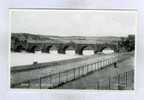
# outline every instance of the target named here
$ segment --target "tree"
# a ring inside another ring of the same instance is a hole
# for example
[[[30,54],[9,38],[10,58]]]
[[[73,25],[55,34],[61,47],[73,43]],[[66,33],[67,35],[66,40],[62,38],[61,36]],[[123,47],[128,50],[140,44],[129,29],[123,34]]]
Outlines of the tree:
[[[134,51],[135,49],[135,35],[128,35],[128,37],[127,38],[123,38],[122,36],[121,40],[120,47],[124,47],[127,51]]]

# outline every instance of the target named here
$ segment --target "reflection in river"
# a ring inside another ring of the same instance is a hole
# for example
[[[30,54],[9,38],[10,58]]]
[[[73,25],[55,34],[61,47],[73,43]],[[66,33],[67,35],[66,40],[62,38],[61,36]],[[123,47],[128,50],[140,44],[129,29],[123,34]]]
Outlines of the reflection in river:
[[[43,53],[40,51],[38,51],[34,53],[20,52],[21,53],[13,52],[11,54],[11,66],[24,65],[33,64],[34,61],[36,61],[40,63],[41,62],[48,62],[57,61],[61,60],[74,58],[86,56],[95,54],[94,53],[94,51],[92,50],[85,50],[83,51],[83,55],[79,55],[75,54],[75,51],[73,50],[68,50],[67,49],[66,54],[60,54],[56,52],[58,51],[54,50],[51,50],[50,53]]]
[[[21,53],[13,52],[11,54],[11,66],[24,65],[31,64],[35,61],[40,62],[49,62],[61,60],[74,58],[81,57],[85,55],[92,55],[93,54],[93,50],[87,50],[89,51],[85,50],[83,53],[84,55],[79,55],[75,54],[75,51],[73,50],[68,50],[67,49],[66,54],[60,54],[56,52],[58,51],[54,50],[51,50],[50,53],[43,53],[40,51],[38,51],[34,53],[20,52]]]

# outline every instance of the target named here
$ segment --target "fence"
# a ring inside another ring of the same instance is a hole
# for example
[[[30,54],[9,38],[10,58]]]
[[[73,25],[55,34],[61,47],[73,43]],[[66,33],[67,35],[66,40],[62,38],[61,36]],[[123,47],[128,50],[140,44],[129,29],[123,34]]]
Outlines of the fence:
[[[130,70],[130,71],[118,74],[118,75],[111,77],[107,77],[103,79],[98,79],[96,83],[96,89],[99,90],[133,90],[134,88],[134,70]]]
[[[118,54],[113,56],[112,56],[109,58],[103,59],[99,61],[96,61],[95,63],[83,65],[76,68],[74,68],[53,74],[43,77],[41,77],[37,79],[28,80],[20,83],[14,84],[11,85],[12,88],[41,88],[39,89],[44,88],[53,88],[58,87],[58,86],[70,81],[74,80],[86,75],[91,72],[94,71],[99,70],[105,67],[106,66],[117,62],[128,58],[131,55],[129,54]],[[107,85],[102,86],[101,84],[102,80],[100,81],[98,81],[97,85],[97,89],[104,89],[102,88],[106,89],[109,88],[109,90],[112,86],[112,82],[114,81],[114,76],[113,78],[109,78],[107,79],[109,80],[104,82],[109,82],[109,84]],[[116,77],[118,84],[117,82],[118,86],[120,82],[121,82],[119,77],[121,77],[121,75],[116,76],[117,78]],[[123,76],[126,77],[127,80],[128,78],[127,76]],[[126,84],[128,84],[127,81]]]

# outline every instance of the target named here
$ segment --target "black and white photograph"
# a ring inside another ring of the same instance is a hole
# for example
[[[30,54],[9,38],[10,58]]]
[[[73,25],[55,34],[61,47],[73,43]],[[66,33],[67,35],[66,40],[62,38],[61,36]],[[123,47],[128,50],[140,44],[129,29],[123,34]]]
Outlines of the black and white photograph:
[[[30,89],[56,89],[60,90],[63,89],[86,90],[135,90],[135,73],[136,69],[135,62],[136,59],[135,54],[136,45],[135,40],[137,32],[137,11],[133,10],[97,10],[93,9],[89,10],[84,10],[76,9],[78,10],[62,9],[57,10],[49,9],[12,9],[9,11],[10,17],[10,45],[9,50],[10,66],[10,89],[26,89],[27,91]]]

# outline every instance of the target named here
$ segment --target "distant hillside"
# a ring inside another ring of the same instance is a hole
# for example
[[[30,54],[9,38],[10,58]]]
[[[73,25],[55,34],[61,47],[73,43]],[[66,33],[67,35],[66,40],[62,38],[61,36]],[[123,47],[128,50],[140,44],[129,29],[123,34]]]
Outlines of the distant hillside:
[[[108,43],[116,41],[120,41],[121,39],[121,37],[107,36],[100,37],[92,36],[94,37],[90,36],[89,37],[79,36],[60,36],[44,35],[37,35],[26,33],[12,33],[11,36],[13,38],[17,38],[21,40],[35,40],[46,41],[50,41],[58,43],[66,43],[70,42],[79,43],[92,43],[90,44],[95,43],[93,44],[98,43]]]

